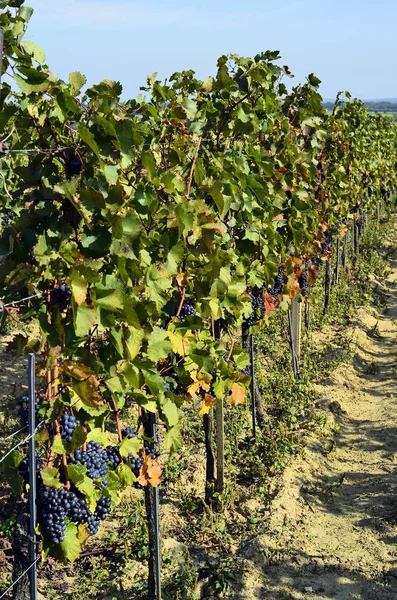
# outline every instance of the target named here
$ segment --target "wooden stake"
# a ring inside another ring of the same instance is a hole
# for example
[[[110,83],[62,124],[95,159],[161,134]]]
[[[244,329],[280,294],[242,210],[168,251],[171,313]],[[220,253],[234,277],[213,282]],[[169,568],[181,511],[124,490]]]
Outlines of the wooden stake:
[[[297,370],[299,374],[299,367],[301,352],[301,342],[302,320],[302,303],[297,301],[296,299],[293,299],[291,303],[291,311],[292,325],[293,337],[294,349],[297,365]]]
[[[329,258],[326,262],[325,283],[325,290],[324,303],[323,314],[325,315],[329,305],[330,300],[331,282],[331,261]]]

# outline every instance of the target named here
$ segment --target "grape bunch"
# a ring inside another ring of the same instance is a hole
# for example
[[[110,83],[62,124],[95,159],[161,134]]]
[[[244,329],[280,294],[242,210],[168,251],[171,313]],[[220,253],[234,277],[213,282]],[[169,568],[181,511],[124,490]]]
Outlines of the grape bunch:
[[[57,544],[64,541],[66,527],[65,520],[70,508],[70,504],[68,501],[69,492],[63,488],[60,489],[44,486],[40,488],[39,499],[39,511],[41,516],[41,520],[46,536],[50,542]]]
[[[323,265],[325,261],[320,258],[322,257],[313,257],[311,260],[313,264],[314,265],[318,267],[324,266]]]
[[[283,267],[279,267],[278,272],[275,278],[273,287],[268,289],[268,294],[276,301],[278,297],[281,293],[283,288],[284,282],[284,269]]]
[[[72,415],[64,414],[61,418],[60,423],[62,427],[62,431],[61,438],[70,444],[72,440],[72,436],[76,426],[80,424],[76,417]]]
[[[125,438],[131,439],[137,437],[137,431],[132,428],[132,426],[127,426],[126,428],[122,430],[122,436],[123,440]]]
[[[13,219],[14,215],[11,211],[7,213],[2,217],[1,222],[2,226],[5,226]]]
[[[69,161],[67,167],[68,171],[70,175],[78,175],[81,173],[82,169],[82,163],[79,157],[75,156],[73,156]]]
[[[39,493],[39,508],[40,520],[44,528],[45,533],[50,542],[57,544],[63,542],[66,528],[65,517],[69,518],[73,522],[79,524],[87,523],[90,534],[93,535],[98,532],[100,521],[105,519],[110,512],[110,498],[102,495],[98,502],[93,515],[84,498],[77,492],[63,488],[59,489],[50,487],[42,486]]]
[[[88,442],[86,451],[80,448],[75,451],[73,455],[68,459],[68,464],[81,464],[87,466],[87,476],[91,478],[94,481],[105,477],[109,469],[108,464],[108,454],[106,450],[101,448],[100,444],[93,441]]]
[[[20,464],[18,468],[18,472],[23,478],[27,484],[29,480],[29,461],[28,457],[25,457]],[[44,461],[43,457],[40,453],[36,451],[35,456],[35,466],[36,478],[39,483],[41,481],[41,477],[40,472],[43,466]]]
[[[95,516],[101,520],[105,520],[107,516],[111,511],[110,507],[111,501],[109,497],[105,496],[101,496],[97,504],[94,515]]]
[[[107,462],[110,463],[111,467],[114,469],[116,469],[118,465],[119,465],[121,461],[121,457],[119,452],[119,448],[116,446],[110,446],[105,449],[107,454]]]
[[[309,278],[308,273],[305,269],[305,271],[302,271],[300,277],[299,275],[298,281],[300,288],[303,291],[307,291],[309,288]]]
[[[53,304],[59,307],[60,312],[64,312],[68,308],[70,304],[72,294],[69,286],[65,284],[61,284],[61,285],[55,288],[51,292],[51,299]]]
[[[20,419],[21,425],[22,427],[26,427],[29,422],[29,399],[28,395],[23,395],[17,400],[18,406],[18,415]],[[40,404],[40,397],[36,395],[35,400],[35,418],[37,424],[40,418],[39,412]]]
[[[91,511],[88,505],[85,501],[83,497],[79,496],[73,491],[69,491],[66,497],[66,501],[67,515],[73,523],[81,524],[86,523],[91,516]]]
[[[263,298],[263,288],[258,288],[256,285],[251,291],[251,305],[252,311],[250,316],[245,322],[245,327],[249,328],[259,319],[263,318],[265,314],[265,308]]]
[[[179,315],[178,318],[181,323],[185,323],[185,318],[188,316],[194,317],[196,314],[196,312],[194,304],[191,300],[185,300],[182,307]]]
[[[243,375],[247,376],[251,376],[251,369],[250,364],[242,369],[240,369],[240,371]]]

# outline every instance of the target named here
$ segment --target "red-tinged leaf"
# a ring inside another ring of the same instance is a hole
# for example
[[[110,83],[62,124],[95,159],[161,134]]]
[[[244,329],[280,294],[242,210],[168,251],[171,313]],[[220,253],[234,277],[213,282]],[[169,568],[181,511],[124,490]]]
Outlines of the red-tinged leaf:
[[[265,315],[267,316],[271,311],[275,309],[275,302],[273,297],[268,294],[266,294],[264,298],[265,302]]]
[[[156,461],[151,458],[151,454],[144,457],[144,463],[140,470],[140,474],[138,478],[138,482],[143,486],[145,486],[149,484],[153,487],[157,487],[161,481],[162,478],[161,473],[161,469],[160,465]]]

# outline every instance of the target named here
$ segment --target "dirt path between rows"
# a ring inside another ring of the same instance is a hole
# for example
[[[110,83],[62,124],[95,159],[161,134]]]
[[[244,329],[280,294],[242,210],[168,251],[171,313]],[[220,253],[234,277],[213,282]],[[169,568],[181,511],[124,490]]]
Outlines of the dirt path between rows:
[[[284,473],[279,493],[272,505],[265,533],[252,542],[244,552],[244,587],[234,599],[317,600],[331,598],[337,600],[397,600],[397,388],[396,384],[397,354],[397,254],[396,250],[390,262],[392,271],[386,281],[380,282],[387,300],[387,310],[381,314],[373,309],[359,309],[355,322],[346,331],[333,333],[351,340],[352,360],[336,370],[324,384],[318,387],[323,407],[330,409],[340,429],[333,440],[311,440],[303,457],[295,461]]]

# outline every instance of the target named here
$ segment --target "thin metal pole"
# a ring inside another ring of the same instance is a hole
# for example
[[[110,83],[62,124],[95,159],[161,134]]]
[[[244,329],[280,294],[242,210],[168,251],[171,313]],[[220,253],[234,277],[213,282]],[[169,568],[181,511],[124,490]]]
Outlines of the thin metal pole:
[[[161,600],[162,596],[161,585],[161,560],[160,537],[160,529],[159,506],[159,492],[158,487],[153,488],[154,500],[154,517],[155,537],[156,573],[156,590],[157,600]]]
[[[223,493],[224,489],[225,469],[225,446],[224,407],[223,398],[216,398],[216,442],[217,464],[216,488],[219,493]],[[221,330],[220,321],[216,320],[214,323],[214,339],[221,339]]]
[[[290,346],[291,350],[292,362],[294,377],[295,381],[298,377],[297,364],[295,353],[294,341],[293,336],[293,331],[292,322],[291,311],[289,308],[288,313],[289,335]]]
[[[36,485],[36,450],[35,435],[36,425],[35,378],[35,353],[30,353],[28,357],[28,387],[29,409],[29,433],[30,437],[29,444],[29,501],[30,523],[29,531],[30,535],[30,560],[34,564],[30,571],[30,592],[31,600],[37,600],[37,573],[36,550],[36,532],[35,534],[37,513],[36,496],[37,492]]]
[[[153,490],[153,513],[155,537],[155,562],[156,584],[156,590],[157,600],[161,600],[162,593],[161,588],[161,559],[160,536],[160,527],[159,504],[159,490],[156,486]],[[150,413],[151,426],[152,432],[153,444],[158,446],[157,425],[156,427],[157,415],[153,413]]]
[[[255,358],[254,349],[253,336],[251,333],[249,342],[250,344],[249,349],[250,347],[250,362],[251,382],[250,386],[251,392],[251,402],[252,424],[252,429],[253,437],[256,438],[256,406],[255,383],[255,367],[254,362]]]

